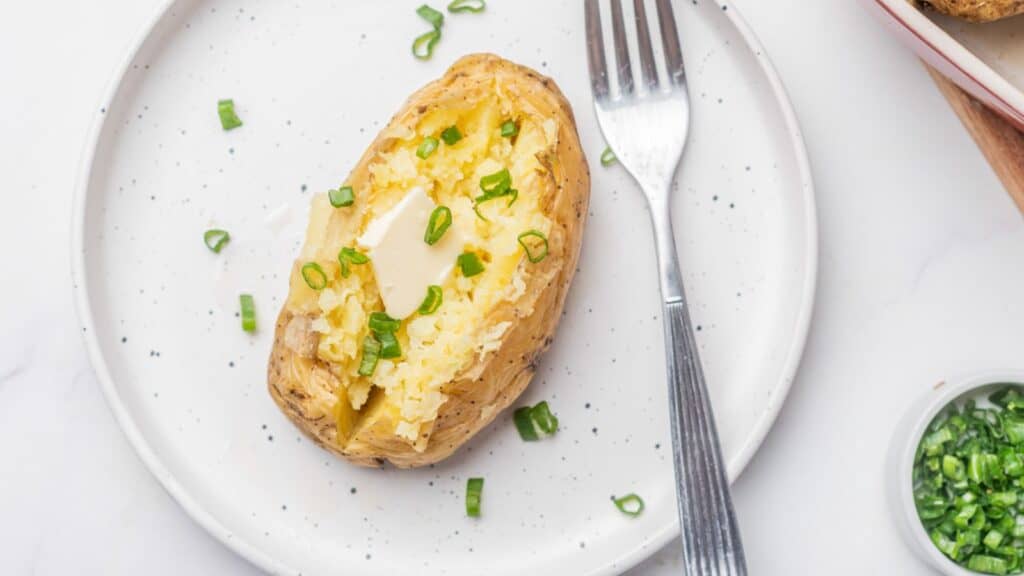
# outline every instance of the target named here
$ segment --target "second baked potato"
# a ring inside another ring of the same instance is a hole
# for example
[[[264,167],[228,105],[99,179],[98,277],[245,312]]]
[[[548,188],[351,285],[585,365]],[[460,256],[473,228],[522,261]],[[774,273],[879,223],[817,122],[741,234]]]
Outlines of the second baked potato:
[[[917,5],[926,8],[930,8],[946,14],[977,22],[983,22],[992,21],[1024,13],[1024,0],[914,0]]]

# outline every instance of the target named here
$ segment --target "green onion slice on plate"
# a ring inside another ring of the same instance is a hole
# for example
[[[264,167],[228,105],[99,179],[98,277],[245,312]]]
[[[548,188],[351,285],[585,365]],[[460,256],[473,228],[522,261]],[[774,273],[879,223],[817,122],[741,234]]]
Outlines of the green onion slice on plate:
[[[327,275],[319,264],[315,262],[310,262],[302,266],[301,270],[301,274],[305,282],[311,289],[319,291],[324,289],[328,282]]]
[[[364,338],[363,345],[363,351],[358,370],[359,375],[367,377],[371,376],[375,371],[381,352],[381,343],[372,335],[368,335]]]
[[[419,158],[424,159],[428,158],[437,148],[439,143],[437,139],[429,136],[424,139],[416,150],[416,154]]]
[[[606,148],[602,153],[600,157],[600,163],[604,166],[609,166],[617,162],[617,158],[616,156],[610,147],[606,147]]]
[[[482,12],[486,6],[485,0],[454,0],[447,5],[447,10],[452,13],[470,12],[475,13]]]
[[[217,107],[220,120],[223,130],[228,131],[234,129],[243,125],[234,108],[234,103],[232,99],[224,99],[218,101]]]
[[[464,277],[472,277],[483,272],[485,268],[479,257],[474,253],[470,252],[466,252],[459,255],[457,259],[457,263]]]
[[[429,218],[428,225],[424,234],[424,240],[426,244],[433,245],[437,243],[452,224],[452,215],[451,210],[447,207],[442,205],[435,208]]]
[[[422,315],[429,315],[434,313],[441,306],[443,299],[443,292],[441,286],[437,285],[429,285],[427,291],[425,298],[418,309],[418,313]]]
[[[218,229],[209,229],[204,234],[204,242],[208,249],[215,253],[219,253],[230,240],[230,235],[226,230]]]
[[[535,441],[540,439],[540,433],[549,436],[557,432],[559,423],[557,417],[552,414],[547,401],[542,401],[534,406],[527,406],[516,409],[513,414],[513,421],[523,441]]]
[[[417,14],[433,26],[438,31],[443,25],[444,16],[442,12],[434,9],[426,4],[422,4],[416,11]]]
[[[528,259],[532,263],[538,263],[542,261],[547,257],[549,249],[547,237],[541,232],[535,229],[522,233],[517,237],[519,244],[523,247]]]
[[[466,515],[472,517],[479,517],[481,513],[481,501],[484,482],[484,478],[470,478],[467,480],[466,497],[465,501],[466,507]]]
[[[329,190],[328,195],[331,205],[336,208],[341,207],[347,207],[353,205],[354,201],[354,192],[352,186],[344,186],[337,189]]]
[[[256,329],[256,321],[254,301],[253,296],[249,294],[241,294],[239,297],[240,304],[241,320],[242,329],[246,332],[254,332]]]
[[[429,60],[432,56],[433,51],[441,36],[440,30],[434,29],[415,38],[412,47],[412,53],[417,59],[424,60]]]
[[[623,513],[632,517],[638,517],[643,511],[645,506],[642,498],[634,493],[618,498],[613,498],[613,501],[616,507]]]

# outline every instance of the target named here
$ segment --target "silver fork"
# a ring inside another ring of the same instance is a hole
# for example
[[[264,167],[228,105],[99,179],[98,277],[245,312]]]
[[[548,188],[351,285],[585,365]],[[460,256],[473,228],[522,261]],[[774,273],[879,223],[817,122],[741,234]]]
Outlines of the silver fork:
[[[622,5],[625,0],[610,0],[613,46],[610,58],[606,58],[598,0],[585,0],[585,11],[589,70],[598,121],[602,132],[619,161],[639,184],[649,203],[654,229],[662,293],[674,466],[686,575],[746,575],[746,564],[717,433],[680,275],[670,215],[670,202],[673,177],[685,146],[690,118],[685,69],[670,0],[655,0],[667,78],[659,75],[644,0],[633,0],[641,82],[634,83]],[[618,72],[613,79],[609,74],[608,59]]]

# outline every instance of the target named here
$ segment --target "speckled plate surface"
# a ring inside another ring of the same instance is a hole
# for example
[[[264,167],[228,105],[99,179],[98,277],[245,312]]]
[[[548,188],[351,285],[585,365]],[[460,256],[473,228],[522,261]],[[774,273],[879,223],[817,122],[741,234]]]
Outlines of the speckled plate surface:
[[[581,1],[492,1],[483,15],[448,15],[443,38],[430,63],[413,60],[408,45],[428,26],[413,13],[420,0],[397,2],[305,0],[183,0],[169,3],[119,70],[106,101],[98,105],[94,138],[85,154],[75,211],[74,269],[82,318],[96,371],[122,428],[158,479],[199,523],[226,544],[271,573],[373,575],[410,574],[614,574],[628,568],[672,538],[677,529],[667,421],[661,324],[652,240],[643,199],[623,170],[597,162],[604,145],[594,122],[586,74]],[[548,399],[563,424],[556,438],[523,444],[506,414],[448,461],[426,470],[361,470],[336,460],[307,441],[277,410],[264,389],[273,318],[286,292],[288,267],[300,244],[310,196],[340,183],[365,147],[412,90],[438,75],[461,54],[486,49],[554,76],[572,102],[593,173],[592,205],[581,263],[558,334],[523,402]],[[735,478],[755,452],[778,412],[797,368],[813,305],[817,238],[812,187],[802,140],[782,88],[762,51],[733,9],[702,1],[676,4],[692,88],[694,122],[674,207],[681,258],[731,476]],[[465,518],[462,492],[467,476],[486,477],[482,519]],[[251,336],[239,328],[237,293],[254,293],[261,329]],[[230,133],[220,130],[215,101],[232,97],[246,125]],[[611,494],[642,494],[648,507],[640,518],[626,518],[608,501]],[[203,247],[202,232],[213,225],[231,230],[233,242],[218,256]]]

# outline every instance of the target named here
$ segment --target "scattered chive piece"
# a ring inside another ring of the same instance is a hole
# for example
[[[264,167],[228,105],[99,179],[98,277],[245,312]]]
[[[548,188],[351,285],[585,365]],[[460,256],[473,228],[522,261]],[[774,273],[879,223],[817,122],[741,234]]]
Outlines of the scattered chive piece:
[[[393,333],[399,329],[401,324],[400,320],[392,318],[384,312],[374,312],[370,314],[368,325],[370,330],[376,334]]]
[[[376,334],[376,336],[381,345],[380,358],[386,359],[397,358],[401,356],[401,349],[400,344],[393,332],[384,332]]]
[[[210,229],[203,234],[204,242],[208,249],[215,253],[219,253],[222,249],[230,240],[230,235],[226,230],[218,229]]]
[[[466,495],[466,515],[472,517],[479,517],[481,512],[481,500],[484,478],[469,478],[467,482]]]
[[[328,192],[329,199],[332,206],[336,208],[351,206],[354,202],[354,192],[352,186],[344,186],[337,189],[333,189]]]
[[[228,131],[234,129],[243,125],[243,123],[237,115],[234,108],[234,103],[232,99],[219,100],[217,105],[218,113],[223,130]]]
[[[435,208],[431,214],[424,235],[424,240],[426,244],[433,245],[438,242],[452,224],[452,215],[451,210],[447,207],[442,205]]]
[[[248,294],[242,294],[239,296],[240,304],[242,329],[246,332],[254,332],[256,329],[256,322],[254,300],[252,295]]]
[[[457,126],[453,125],[441,132],[441,138],[447,146],[453,145],[462,139],[463,136]]]
[[[643,499],[634,493],[632,493],[620,498],[615,498],[613,501],[617,508],[623,513],[632,517],[638,517],[643,511],[645,506]]]
[[[447,5],[447,10],[452,13],[468,12],[477,13],[481,12],[486,8],[485,0],[454,0]]]
[[[372,335],[368,335],[364,338],[363,345],[363,352],[358,371],[359,375],[367,377],[371,376],[375,371],[381,351],[381,343]]]
[[[558,419],[552,414],[546,401],[542,401],[531,409],[530,415],[532,420],[540,431],[547,435],[552,435],[558,430]]]
[[[520,234],[517,238],[519,243],[525,250],[528,260],[532,263],[538,263],[542,261],[547,257],[549,249],[547,237],[541,232],[534,229]],[[527,238],[535,238],[539,239],[539,243],[536,241],[531,241],[528,245]]]
[[[618,161],[616,156],[610,147],[606,147],[606,149],[602,153],[600,157],[600,163],[604,166],[609,166]]]
[[[513,421],[522,440],[527,441],[535,441],[540,439],[531,416],[532,407],[526,406],[515,410],[513,414]]]
[[[426,4],[422,4],[416,11],[417,14],[433,26],[435,30],[439,30],[443,24],[444,16],[442,12],[434,9]]]
[[[432,137],[426,137],[416,150],[416,154],[419,158],[424,159],[428,158],[437,148],[439,143],[437,139]]]
[[[501,126],[500,130],[500,134],[502,137],[511,138],[515,137],[519,131],[519,127],[517,123],[513,120],[509,120],[504,122]]]
[[[341,276],[347,278],[350,274],[350,269],[349,264],[353,264],[360,265],[368,263],[371,260],[365,255],[352,248],[346,247],[339,252],[338,259],[341,266]]]
[[[477,255],[471,252],[466,252],[459,255],[457,259],[457,263],[463,275],[468,278],[479,274],[483,272],[485,268]]]
[[[1020,573],[1024,568],[1024,491],[1024,395],[1019,387],[1005,386],[987,397],[992,406],[980,407],[974,399],[950,404],[932,420],[918,444],[912,476],[915,504],[921,523],[938,550],[959,565],[973,571],[988,574]]]
[[[429,285],[427,291],[427,295],[421,304],[418,309],[418,314],[425,315],[433,314],[441,306],[443,299],[443,292],[441,286],[437,285]]]
[[[327,275],[319,264],[315,262],[309,262],[301,267],[301,274],[305,282],[311,289],[319,291],[326,287],[328,280]]]
[[[480,209],[480,204],[476,202],[473,206],[473,210],[477,216],[477,217],[486,222],[490,222],[490,220],[480,212],[479,207]]]
[[[508,191],[511,187],[511,177],[507,167],[495,173],[483,176],[478,184],[485,195],[476,198],[478,203],[482,198],[487,197],[494,197],[502,195]]]
[[[412,47],[412,53],[417,59],[424,60],[429,60],[432,56],[433,51],[441,36],[440,31],[436,29],[428,32],[415,38]]]
[[[537,441],[540,437],[538,430],[547,437],[558,431],[558,419],[552,414],[547,401],[542,401],[532,407],[526,406],[516,409],[513,414],[513,421],[523,441]]]

